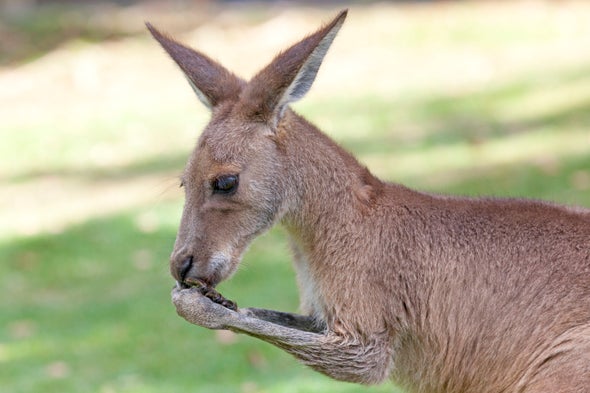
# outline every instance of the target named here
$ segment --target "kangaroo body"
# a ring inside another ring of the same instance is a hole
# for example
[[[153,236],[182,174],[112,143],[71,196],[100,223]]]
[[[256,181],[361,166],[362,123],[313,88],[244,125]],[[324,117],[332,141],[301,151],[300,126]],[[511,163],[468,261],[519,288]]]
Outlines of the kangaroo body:
[[[345,11],[323,28],[282,53],[248,83],[230,73],[213,60],[174,41],[148,25],[152,33],[183,70],[200,100],[212,110],[212,119],[201,136],[182,177],[187,199],[171,263],[171,271],[178,283],[172,295],[179,314],[192,323],[212,329],[228,329],[260,338],[289,352],[309,366],[336,379],[369,384],[392,378],[410,392],[523,392],[590,392],[590,210],[528,200],[506,199],[472,199],[426,194],[378,179],[320,131],[287,107],[308,92],[323,58],[346,16]],[[213,286],[233,274],[249,242],[277,222],[287,228],[293,247],[303,315],[251,308],[231,311],[181,283],[194,277]]]

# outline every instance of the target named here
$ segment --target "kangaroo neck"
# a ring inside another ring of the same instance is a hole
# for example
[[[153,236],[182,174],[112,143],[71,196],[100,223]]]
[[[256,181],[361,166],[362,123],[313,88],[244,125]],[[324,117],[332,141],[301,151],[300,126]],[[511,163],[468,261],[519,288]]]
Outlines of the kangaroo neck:
[[[287,186],[289,197],[288,207],[282,221],[294,239],[299,239],[310,246],[328,231],[333,231],[336,227],[344,235],[347,224],[358,219],[360,210],[367,208],[379,182],[351,155],[331,140],[314,126],[301,117],[288,110],[282,130],[284,140],[285,168],[293,182]]]

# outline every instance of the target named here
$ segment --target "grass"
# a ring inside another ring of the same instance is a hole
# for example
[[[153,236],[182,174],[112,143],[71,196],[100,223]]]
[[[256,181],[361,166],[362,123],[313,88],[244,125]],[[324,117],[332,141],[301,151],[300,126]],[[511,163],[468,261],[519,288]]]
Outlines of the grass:
[[[279,350],[254,339],[200,329],[177,317],[168,297],[172,284],[167,265],[183,203],[177,177],[208,114],[197,103],[181,76],[148,38],[130,31],[104,42],[110,32],[103,30],[93,43],[53,37],[51,47],[13,55],[8,66],[0,68],[2,133],[0,177],[0,381],[4,392],[268,392],[395,392],[392,384],[369,388],[333,381],[306,368]],[[581,3],[492,5],[466,4],[409,6],[369,5],[354,7],[309,96],[295,107],[356,155],[379,176],[425,190],[470,195],[522,196],[590,206],[590,57],[586,53],[584,16],[590,16],[590,8]],[[330,12],[314,8],[261,10],[228,8],[214,11],[210,19],[185,39],[206,47],[213,38],[212,54],[231,65],[241,64],[249,71],[262,65],[253,61],[259,56],[271,57],[269,46],[289,44],[290,39],[265,42],[258,40],[270,26],[288,26],[284,36],[305,34]],[[253,243],[235,277],[220,286],[221,292],[241,305],[297,311],[297,293],[284,232],[276,228]],[[35,26],[40,15],[12,23],[27,37],[55,27]],[[251,47],[256,55],[245,59],[235,48]],[[129,9],[111,9],[114,20],[130,13]],[[527,56],[515,56],[513,48],[526,48]],[[479,69],[476,62],[502,65]],[[372,37],[370,45],[364,45],[363,36]],[[456,72],[469,63],[469,72]],[[399,49],[399,59],[388,54]]]

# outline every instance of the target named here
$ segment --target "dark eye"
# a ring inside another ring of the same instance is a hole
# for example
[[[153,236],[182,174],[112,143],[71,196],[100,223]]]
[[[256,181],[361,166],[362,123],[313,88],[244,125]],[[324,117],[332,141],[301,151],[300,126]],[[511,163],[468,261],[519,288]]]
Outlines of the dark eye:
[[[237,175],[224,175],[217,178],[212,181],[212,188],[214,194],[233,194],[237,189],[239,183],[239,179]]]

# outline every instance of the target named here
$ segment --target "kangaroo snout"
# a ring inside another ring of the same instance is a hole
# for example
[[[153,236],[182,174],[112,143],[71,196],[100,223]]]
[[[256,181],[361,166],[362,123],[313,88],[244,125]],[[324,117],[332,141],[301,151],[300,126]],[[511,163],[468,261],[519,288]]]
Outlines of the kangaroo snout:
[[[213,286],[218,282],[214,271],[207,266],[201,266],[202,264],[197,263],[195,257],[191,255],[176,258],[172,258],[170,262],[170,269],[172,276],[176,279],[179,284],[184,284],[190,279],[195,279],[203,281]]]
[[[188,273],[192,267],[193,263],[193,256],[189,256],[180,262],[180,263],[176,268],[176,274],[172,273],[177,279],[180,282],[184,282],[186,278]]]
[[[170,272],[173,277],[180,283],[184,282],[193,266],[194,258],[192,254],[185,251],[180,251],[175,249],[170,258]]]
[[[227,273],[230,269],[231,257],[225,253],[221,252],[214,252],[210,255],[206,256],[184,252],[174,252],[170,260],[170,271],[173,277],[181,284],[185,283],[190,279],[197,279],[205,282],[210,286],[214,287],[227,276]]]

